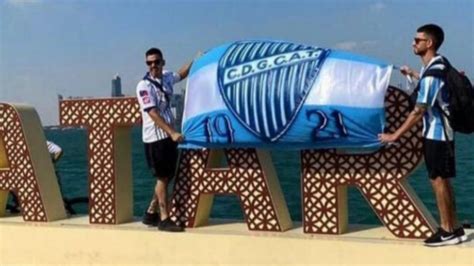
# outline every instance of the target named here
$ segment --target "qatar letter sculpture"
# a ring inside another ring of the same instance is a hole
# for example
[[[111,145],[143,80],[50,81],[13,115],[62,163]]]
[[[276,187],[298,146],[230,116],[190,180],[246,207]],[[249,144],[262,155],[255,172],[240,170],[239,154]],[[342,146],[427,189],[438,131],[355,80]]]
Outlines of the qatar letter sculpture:
[[[312,148],[374,148],[380,145],[376,135],[384,129],[384,96],[388,86],[392,70],[392,66],[379,61],[345,52],[286,42],[270,41],[242,41],[223,45],[209,51],[195,62],[191,70],[186,91],[186,98],[183,122],[183,131],[186,140],[183,148],[247,147]]]

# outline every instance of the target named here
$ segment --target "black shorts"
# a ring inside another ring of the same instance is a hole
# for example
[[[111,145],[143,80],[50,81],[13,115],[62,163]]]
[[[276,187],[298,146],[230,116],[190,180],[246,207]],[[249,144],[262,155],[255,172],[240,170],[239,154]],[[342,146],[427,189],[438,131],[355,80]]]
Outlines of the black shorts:
[[[455,177],[456,173],[455,166],[455,148],[454,141],[449,142],[436,140],[424,139],[424,156],[429,178],[434,179],[438,177],[445,178],[451,178]]]
[[[172,141],[171,137],[151,143],[145,143],[144,146],[145,150],[145,154],[148,166],[152,172],[153,175],[159,179],[165,178],[172,179],[175,173],[178,156],[178,151],[177,147],[178,143],[173,141]]]

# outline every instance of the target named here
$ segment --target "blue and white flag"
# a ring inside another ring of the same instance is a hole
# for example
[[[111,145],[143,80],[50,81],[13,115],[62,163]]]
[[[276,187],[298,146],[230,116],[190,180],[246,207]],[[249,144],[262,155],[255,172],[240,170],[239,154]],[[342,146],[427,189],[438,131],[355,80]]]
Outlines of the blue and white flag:
[[[223,45],[211,50],[193,63],[187,84],[182,128],[185,141],[180,147],[184,148],[253,147],[305,149],[314,148],[374,148],[380,145],[377,136],[384,129],[384,96],[388,87],[393,66],[376,60],[346,52],[280,41],[258,40],[254,41],[240,41]]]

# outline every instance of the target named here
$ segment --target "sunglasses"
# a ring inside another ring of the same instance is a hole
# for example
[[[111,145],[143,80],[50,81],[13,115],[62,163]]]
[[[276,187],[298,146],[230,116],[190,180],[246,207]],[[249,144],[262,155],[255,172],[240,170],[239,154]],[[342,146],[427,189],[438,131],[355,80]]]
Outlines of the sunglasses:
[[[427,41],[429,39],[417,38],[415,36],[414,41],[416,44],[417,44],[423,41]]]
[[[150,66],[153,64],[158,65],[162,65],[164,62],[164,60],[160,59],[155,59],[157,60],[150,61],[146,61],[146,63],[149,67]]]

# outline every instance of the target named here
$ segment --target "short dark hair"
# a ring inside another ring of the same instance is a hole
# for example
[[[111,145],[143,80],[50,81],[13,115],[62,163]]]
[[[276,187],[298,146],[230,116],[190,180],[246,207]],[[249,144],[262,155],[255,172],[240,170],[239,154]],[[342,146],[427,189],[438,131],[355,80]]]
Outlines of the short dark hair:
[[[442,44],[444,40],[444,34],[443,30],[440,26],[433,24],[427,24],[422,26],[417,29],[417,32],[421,33],[422,32],[428,35],[433,40],[435,49],[437,51]]]
[[[161,50],[157,48],[153,47],[154,48],[150,48],[149,51],[148,49],[145,55],[147,56],[156,54],[160,56],[162,59],[163,57]]]

